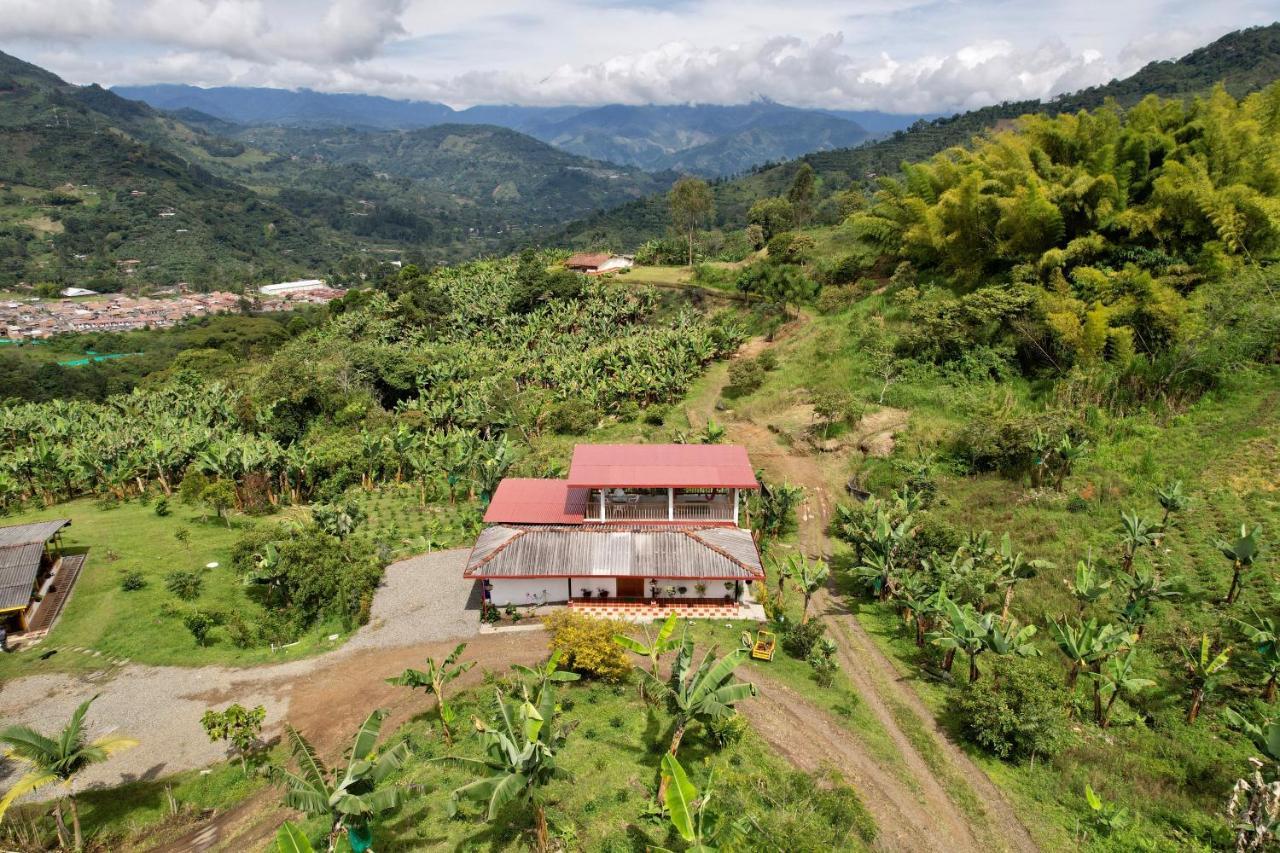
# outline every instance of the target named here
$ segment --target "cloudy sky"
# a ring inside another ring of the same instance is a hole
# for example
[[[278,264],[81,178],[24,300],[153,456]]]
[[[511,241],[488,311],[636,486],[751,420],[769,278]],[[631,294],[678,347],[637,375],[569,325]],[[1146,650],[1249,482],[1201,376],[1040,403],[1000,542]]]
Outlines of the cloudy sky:
[[[465,0],[0,0],[0,49],[53,70],[72,82],[110,85],[164,82],[309,88],[441,101],[457,106],[485,103],[557,104],[743,102],[762,96],[794,105],[904,112],[950,111],[1011,99],[1046,97],[1127,75],[1152,59],[1174,58],[1232,29],[1280,20],[1280,0],[711,0]]]

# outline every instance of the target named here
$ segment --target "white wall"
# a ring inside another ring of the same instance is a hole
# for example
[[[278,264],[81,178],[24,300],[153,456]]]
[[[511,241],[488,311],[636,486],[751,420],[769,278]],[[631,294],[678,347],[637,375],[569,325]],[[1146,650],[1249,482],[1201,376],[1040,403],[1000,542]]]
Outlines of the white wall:
[[[726,593],[733,594],[732,583],[730,589],[725,589],[723,580],[709,580],[701,581],[695,578],[683,579],[676,579],[658,578],[658,596],[662,598],[670,597],[667,591],[668,586],[676,586],[675,598],[703,598],[721,600]],[[651,590],[650,579],[645,579],[645,595],[649,595]],[[697,583],[703,583],[706,587],[706,591],[700,595],[696,588]],[[678,591],[681,586],[687,588],[683,594]]]
[[[613,598],[616,594],[616,579],[611,577],[576,577],[572,579],[573,596],[581,597],[584,589],[590,590],[592,597],[598,597],[598,592],[601,588],[608,590],[608,597]]]
[[[546,578],[521,578],[491,579],[490,584],[490,602],[498,607],[506,604],[525,605],[560,602],[567,601],[567,590],[566,579],[561,577],[550,577]]]

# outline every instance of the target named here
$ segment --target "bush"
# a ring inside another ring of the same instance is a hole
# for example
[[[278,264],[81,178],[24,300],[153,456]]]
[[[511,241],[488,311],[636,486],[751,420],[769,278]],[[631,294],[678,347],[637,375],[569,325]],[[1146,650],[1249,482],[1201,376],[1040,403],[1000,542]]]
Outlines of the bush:
[[[644,423],[653,426],[663,426],[669,410],[667,406],[655,404],[649,406],[644,409],[642,417]]]
[[[125,592],[135,591],[143,589],[147,584],[146,579],[142,573],[137,571],[128,571],[121,576],[120,587]]]
[[[778,365],[777,355],[771,350],[764,350],[757,355],[755,360],[764,371],[770,372],[776,369]]]
[[[196,573],[183,570],[176,570],[168,573],[165,577],[165,585],[169,592],[184,600],[193,600],[200,595],[203,585],[203,579]]]
[[[153,511],[157,517],[167,517],[170,513],[170,506],[167,498],[160,498],[155,505]]]
[[[582,435],[593,429],[599,421],[599,413],[589,405],[580,401],[565,401],[553,405],[548,412],[547,419],[547,425],[553,432],[563,435]]]
[[[200,646],[208,645],[208,636],[210,632],[217,624],[216,618],[211,614],[197,610],[186,614],[183,618],[183,624],[190,632]]]
[[[613,639],[615,635],[626,632],[633,627],[624,621],[595,618],[567,610],[563,610],[546,617],[543,622],[552,635],[550,645],[552,649],[564,651],[567,666],[572,670],[607,681],[620,681],[626,678],[632,667],[631,659]]]
[[[757,360],[739,358],[730,363],[728,371],[729,383],[725,389],[726,395],[735,397],[751,393],[760,387],[764,379],[764,369]]]
[[[1007,760],[1019,760],[1035,756],[1050,757],[1062,751],[1068,740],[1067,695],[1052,667],[1041,660],[1001,657],[993,663],[988,678],[964,686],[951,700],[951,709],[959,721],[963,738],[992,754]]]
[[[781,645],[788,655],[799,660],[807,660],[825,634],[825,624],[815,619],[807,623],[793,622],[784,618],[779,620],[778,631],[781,637]]]
[[[860,288],[856,285],[849,284],[823,287],[817,301],[818,310],[824,314],[835,314],[852,306],[858,299],[861,293]]]
[[[749,723],[743,715],[735,712],[724,717],[712,719],[707,726],[714,744],[720,748],[730,746],[739,742],[749,727]]]

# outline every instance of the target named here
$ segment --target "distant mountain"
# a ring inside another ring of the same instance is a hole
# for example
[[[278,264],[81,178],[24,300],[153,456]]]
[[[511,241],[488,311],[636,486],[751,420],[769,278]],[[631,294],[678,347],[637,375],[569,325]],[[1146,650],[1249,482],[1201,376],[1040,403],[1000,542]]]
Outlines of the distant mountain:
[[[248,125],[410,130],[444,124],[491,124],[526,133],[569,152],[596,159],[655,171],[674,170],[717,176],[737,173],[763,163],[793,158],[809,152],[849,146],[908,125],[920,116],[896,116],[886,113],[798,109],[764,101],[741,105],[609,106],[588,108],[579,106],[537,107],[513,105],[482,105],[456,111],[444,104],[361,95],[320,93],[312,91],[233,87],[203,88],[182,85],[116,86],[114,93],[168,111],[194,110],[222,120]],[[864,116],[874,128],[863,127],[857,116]]]
[[[727,228],[744,226],[748,208],[757,198],[784,193],[800,163],[808,162],[828,188],[859,184],[870,185],[877,176],[898,173],[902,163],[921,160],[1027,113],[1055,114],[1095,108],[1112,98],[1123,107],[1134,104],[1146,96],[1185,97],[1203,94],[1220,84],[1237,97],[1280,79],[1280,23],[1233,32],[1176,60],[1150,63],[1130,77],[1046,101],[1009,102],[947,117],[918,121],[884,139],[852,147],[810,153],[792,161],[765,168],[715,186],[717,226]],[[609,211],[602,211],[564,230],[559,241],[576,246],[606,245],[615,248],[628,247],[663,233],[665,226],[665,200],[656,196]]]

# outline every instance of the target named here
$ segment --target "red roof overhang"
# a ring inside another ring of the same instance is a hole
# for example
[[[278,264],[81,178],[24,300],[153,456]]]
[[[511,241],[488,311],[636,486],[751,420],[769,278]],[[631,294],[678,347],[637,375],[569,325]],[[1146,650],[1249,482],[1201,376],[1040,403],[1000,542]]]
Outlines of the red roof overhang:
[[[507,478],[500,481],[483,519],[486,523],[581,524],[584,518],[587,496],[586,489],[571,488],[565,480],[555,479]]]
[[[652,445],[576,445],[567,481],[570,486],[580,488],[668,488],[726,488],[757,489],[758,484],[745,448],[735,445],[703,445],[656,444]]]

